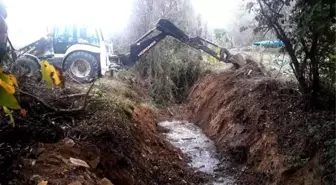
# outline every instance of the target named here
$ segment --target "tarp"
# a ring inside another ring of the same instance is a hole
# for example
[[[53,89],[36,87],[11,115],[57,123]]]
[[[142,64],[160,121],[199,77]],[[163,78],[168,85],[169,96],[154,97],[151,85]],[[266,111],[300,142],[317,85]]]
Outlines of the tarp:
[[[254,42],[253,45],[256,46],[272,47],[279,47],[284,46],[284,43],[281,41],[276,41],[264,40],[266,41],[262,41]]]

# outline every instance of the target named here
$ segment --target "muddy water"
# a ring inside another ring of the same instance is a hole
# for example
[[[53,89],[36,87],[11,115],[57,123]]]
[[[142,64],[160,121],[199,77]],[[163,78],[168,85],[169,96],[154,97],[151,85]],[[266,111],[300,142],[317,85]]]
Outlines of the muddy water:
[[[160,126],[168,130],[168,132],[164,133],[168,141],[176,147],[180,148],[182,152],[186,154],[190,159],[189,165],[195,169],[195,171],[201,171],[211,175],[214,177],[214,181],[206,185],[231,185],[235,184],[233,178],[224,174],[221,172],[216,172],[220,169],[225,168],[226,164],[220,162],[216,156],[216,152],[214,144],[202,131],[201,129],[194,124],[184,121],[165,121],[159,123],[159,127]]]

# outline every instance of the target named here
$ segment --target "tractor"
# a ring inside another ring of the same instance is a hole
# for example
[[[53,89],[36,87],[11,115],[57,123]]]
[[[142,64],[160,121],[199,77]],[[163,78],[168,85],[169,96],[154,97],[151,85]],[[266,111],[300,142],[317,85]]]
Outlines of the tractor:
[[[33,75],[40,70],[40,62],[45,59],[55,66],[67,72],[68,75],[75,81],[81,83],[87,83],[92,81],[99,77],[104,76],[109,71],[114,71],[121,67],[118,64],[118,57],[112,54],[113,50],[112,44],[104,40],[104,37],[101,29],[83,24],[70,24],[54,25],[48,34],[37,41],[30,44],[16,51],[17,58],[16,58],[14,63],[11,67],[10,71],[18,76],[23,75],[29,76]]]
[[[154,28],[150,30],[132,44],[128,53],[124,54],[114,54],[112,43],[106,41],[102,31],[99,27],[86,24],[77,23],[63,23],[58,25],[54,25],[46,36],[16,51],[7,37],[7,27],[5,21],[5,16],[1,16],[0,24],[6,25],[5,30],[0,30],[0,40],[4,35],[4,39],[0,46],[0,52],[9,53],[11,61],[7,67],[9,71],[17,76],[31,76],[36,73],[40,73],[40,61],[47,60],[56,67],[60,68],[62,72],[66,72],[75,81],[81,83],[88,83],[111,72],[118,70],[122,67],[128,67],[132,66],[144,55],[152,48],[167,36],[173,37],[179,41],[194,48],[205,52],[220,61],[233,64],[237,68],[241,66],[241,63],[237,62],[227,49],[205,39],[198,37],[191,37],[186,34],[171,22],[165,19],[160,19],[157,23]]]

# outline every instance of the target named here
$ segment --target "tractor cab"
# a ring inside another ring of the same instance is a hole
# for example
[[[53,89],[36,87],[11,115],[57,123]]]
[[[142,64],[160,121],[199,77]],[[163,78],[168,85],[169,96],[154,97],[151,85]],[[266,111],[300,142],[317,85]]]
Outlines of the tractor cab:
[[[103,35],[100,29],[84,25],[72,24],[65,24],[63,25],[56,25],[53,29],[52,36],[53,42],[53,49],[55,54],[65,54],[68,48],[76,44],[84,44],[99,48],[103,43],[104,45],[104,40]]]

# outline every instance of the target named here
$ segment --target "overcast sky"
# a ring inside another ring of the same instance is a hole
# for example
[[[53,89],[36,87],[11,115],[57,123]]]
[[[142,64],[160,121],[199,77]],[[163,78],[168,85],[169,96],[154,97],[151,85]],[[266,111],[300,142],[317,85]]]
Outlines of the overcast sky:
[[[71,13],[71,16],[79,18],[92,23],[99,24],[107,32],[121,32],[126,25],[128,21],[131,10],[132,0],[3,0],[7,6],[8,14],[7,22],[9,26],[9,33],[12,41],[16,47],[20,47],[36,40],[45,34],[47,25],[61,21],[63,22],[69,18],[67,13]],[[225,28],[234,20],[238,9],[239,0],[192,0],[196,12],[202,15],[203,19],[207,21],[210,27],[215,28]],[[77,10],[79,9],[82,11],[85,10],[90,13],[80,14]]]
[[[239,10],[239,5],[241,2],[241,0],[193,0],[193,5],[197,13],[200,13],[202,16],[209,24],[212,28],[225,28],[229,26],[235,20]]]

